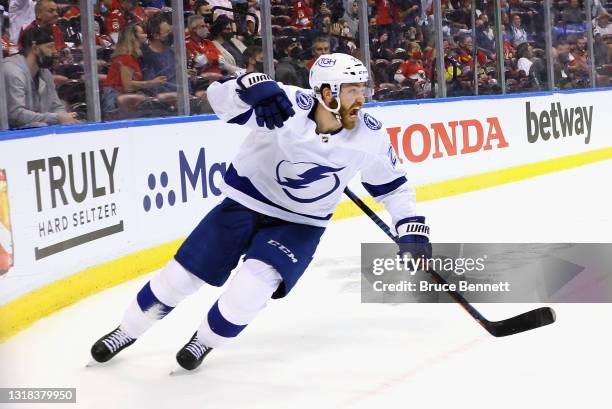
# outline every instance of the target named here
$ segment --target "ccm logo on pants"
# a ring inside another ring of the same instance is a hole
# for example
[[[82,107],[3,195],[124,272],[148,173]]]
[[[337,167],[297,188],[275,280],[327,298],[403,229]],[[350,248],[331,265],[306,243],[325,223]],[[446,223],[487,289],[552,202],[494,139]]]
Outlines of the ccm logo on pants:
[[[270,240],[266,243],[276,247],[284,253],[290,258],[293,263],[298,263],[298,261],[294,254],[286,247],[280,243],[274,240]]]

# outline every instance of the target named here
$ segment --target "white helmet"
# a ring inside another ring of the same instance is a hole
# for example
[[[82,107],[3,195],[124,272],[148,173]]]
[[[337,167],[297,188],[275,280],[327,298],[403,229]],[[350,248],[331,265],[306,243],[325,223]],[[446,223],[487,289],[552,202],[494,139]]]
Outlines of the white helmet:
[[[316,98],[327,110],[333,113],[338,114],[340,107],[339,95],[341,84],[348,83],[367,83],[369,78],[368,71],[364,64],[358,59],[347,54],[339,53],[320,55],[313,65],[310,71],[309,83],[314,92]],[[324,84],[330,85],[332,96],[337,100],[337,107],[333,110],[325,104],[322,98],[321,89]]]

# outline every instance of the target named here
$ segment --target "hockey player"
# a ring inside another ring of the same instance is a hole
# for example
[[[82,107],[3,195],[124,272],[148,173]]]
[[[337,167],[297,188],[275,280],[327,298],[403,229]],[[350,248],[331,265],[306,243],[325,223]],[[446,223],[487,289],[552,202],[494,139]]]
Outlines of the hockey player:
[[[311,262],[321,236],[339,201],[344,188],[358,172],[367,191],[389,211],[403,243],[412,243],[413,251],[428,256],[431,251],[424,217],[415,215],[415,193],[409,185],[404,171],[396,167],[396,156],[380,121],[361,110],[365,100],[364,94],[369,72],[360,60],[345,54],[328,54],[318,58],[310,72],[310,90],[284,85],[261,73],[250,73],[237,78],[211,84],[207,91],[210,104],[221,119],[229,123],[246,126],[252,129],[226,173],[222,190],[227,197],[207,214],[178,250],[174,258],[143,287],[127,310],[120,325],[93,345],[91,353],[95,361],[106,362],[132,343],[158,320],[166,316],[184,298],[194,293],[205,283],[221,287],[244,255],[244,261],[225,290],[211,308],[200,326],[186,345],[178,351],[176,358],[180,366],[188,370],[196,369],[209,352],[237,336],[266,305],[270,298],[281,298],[288,294]]]

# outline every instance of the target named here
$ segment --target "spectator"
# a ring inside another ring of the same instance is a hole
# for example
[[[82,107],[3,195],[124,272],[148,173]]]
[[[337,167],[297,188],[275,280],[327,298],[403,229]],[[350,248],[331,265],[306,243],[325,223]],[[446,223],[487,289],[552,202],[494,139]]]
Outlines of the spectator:
[[[368,29],[370,40],[371,41],[373,37],[376,37],[378,32],[378,27],[376,23],[376,17],[368,17]]]
[[[566,88],[568,83],[571,81],[571,75],[570,64],[573,62],[574,58],[570,51],[570,44],[563,38],[558,40],[555,50],[556,55],[553,59],[553,64],[555,75],[556,85],[562,89]]]
[[[329,36],[332,32],[332,21],[330,13],[320,14],[320,18],[316,18],[313,29],[316,35]],[[332,50],[334,49],[332,45]]]
[[[234,19],[234,15],[232,6],[232,2],[229,0],[208,0],[209,4],[210,4],[211,8],[218,7],[222,7],[229,10],[216,9],[213,11],[214,15],[213,19],[215,20],[221,15],[225,16],[232,21]]]
[[[313,8],[315,11],[315,15],[314,17],[316,22],[321,17],[325,15],[329,15],[332,22],[335,22],[343,16],[345,11],[344,9],[344,5],[342,0],[313,0]]]
[[[246,15],[249,7],[248,0],[231,0],[232,7],[234,11],[233,16],[233,21],[234,19],[236,29],[236,33],[240,35],[244,35],[247,31],[246,22]],[[232,16],[228,17],[232,18]]]
[[[233,75],[237,75],[244,71],[239,67],[244,66],[242,54],[246,47],[238,39],[234,38],[234,34],[232,30],[231,20],[224,16],[219,16],[216,20],[211,29],[211,38],[213,39],[213,43],[220,53],[225,63],[225,68]]]
[[[39,0],[35,6],[35,20],[33,21],[27,26],[23,28],[22,33],[31,28],[36,27],[49,28],[52,32],[54,38],[56,51],[60,51],[65,50],[67,47],[64,41],[63,33],[57,23],[59,18],[58,7],[56,3],[52,0]]]
[[[128,24],[123,27],[119,34],[118,42],[115,49],[102,93],[101,106],[103,114],[108,117],[112,117],[118,114],[117,97],[122,93],[131,93],[150,88],[154,88],[162,85],[166,82],[166,78],[162,76],[149,80],[143,80],[143,75],[139,60],[142,54],[142,47],[146,40],[146,35],[141,26],[133,24]]]
[[[407,80],[420,80],[425,76],[421,49],[418,43],[414,42],[410,44],[411,48],[407,51],[408,55],[408,59],[401,64],[394,76],[394,80],[401,85]]]
[[[113,0],[110,10],[105,19],[106,32],[112,39],[116,43],[118,39],[119,32],[127,23],[143,25],[145,22],[145,18],[144,9],[138,5],[138,0]]]
[[[607,64],[612,62],[612,25],[610,21],[610,15],[604,10],[599,12],[593,25],[594,45],[595,45],[596,61],[599,64]]]
[[[370,37],[370,43],[371,54],[373,58],[378,59],[392,59],[392,46],[390,38],[389,33],[385,31],[380,31],[382,32],[378,32],[378,37]]]
[[[394,4],[393,4],[388,0],[369,0],[368,3],[369,5],[376,6],[376,23],[378,27],[378,34],[380,35],[384,32],[386,32],[392,40],[394,36],[393,24],[399,17],[398,11]]]
[[[73,112],[67,113],[64,105],[58,97],[51,72],[49,70],[57,56],[53,35],[50,28],[34,27],[22,33],[22,46],[20,53],[4,60],[2,70],[5,82],[9,124],[12,128],[32,127],[59,124],[69,124],[78,123],[77,115]]]
[[[187,25],[189,32],[189,38],[186,43],[187,56],[189,61],[188,66],[196,69],[198,74],[205,72],[221,73],[222,65],[224,61],[219,51],[215,46],[212,41],[208,39],[210,33],[202,15],[193,15],[189,17]]]
[[[298,28],[312,28],[313,24],[313,12],[307,2],[303,1],[298,1],[295,5],[293,9],[293,13],[291,19],[292,25]]]
[[[147,27],[147,36],[150,44],[143,46],[143,53],[141,59],[141,65],[143,73],[143,77],[145,81],[152,80],[161,77],[166,77],[166,82],[149,88],[152,93],[156,94],[176,91],[176,73],[175,68],[174,53],[171,47],[173,43],[172,30],[172,26],[168,23],[166,13],[157,13],[150,18]]]
[[[257,72],[262,73],[264,72],[263,59],[263,51],[261,47],[257,46],[250,46],[245,49],[243,54],[243,58],[246,63],[246,72],[248,73]]]
[[[601,13],[606,11],[606,4],[608,0],[592,0],[591,4],[592,6],[591,10],[591,15],[593,16],[597,16]]]
[[[193,8],[196,15],[201,15],[204,19],[205,23],[210,27],[213,23],[214,18],[213,17],[212,7],[208,1],[204,0],[197,0],[194,4]]]
[[[588,79],[589,65],[587,59],[587,39],[583,36],[579,36],[576,40],[576,44],[572,52],[573,60],[570,64],[569,67],[570,70],[574,75],[575,80],[581,80],[585,81]]]
[[[0,33],[0,52],[2,52],[4,57],[8,57],[19,52],[18,46],[10,41],[9,28],[9,21],[8,14],[3,5],[0,5],[0,16],[2,29]],[[6,6],[8,9],[8,4]]]
[[[517,48],[517,52],[516,52],[518,60],[517,61],[517,69],[523,72],[527,77],[529,75],[532,64],[532,47],[527,43],[521,43]]]
[[[522,25],[521,17],[517,14],[512,14],[512,22],[510,27],[508,31],[508,37],[514,47],[516,47],[520,44],[524,42],[528,41],[528,35]]]
[[[310,70],[310,69],[318,57],[324,54],[330,54],[330,45],[329,38],[325,36],[320,36],[315,38],[311,47],[313,58],[306,63],[306,67]]]
[[[491,53],[495,53],[495,37],[493,29],[490,25],[488,15],[483,13],[479,17],[476,21],[476,42],[479,47]]]
[[[254,14],[255,14],[256,18],[250,14],[246,16],[247,31],[246,35],[255,36],[260,36],[261,34],[262,23],[259,2],[259,0],[249,0],[249,7],[248,12]],[[256,19],[258,26],[256,29]]]
[[[565,24],[583,24],[585,20],[582,9],[578,1],[579,0],[570,0],[569,4],[562,12],[562,19]]]
[[[10,42],[15,44],[19,42],[19,39],[22,28],[36,19],[35,7],[36,3],[34,0],[10,0],[8,9],[9,17],[9,36]]]
[[[297,86],[303,88],[309,88],[308,69],[299,61],[303,53],[299,40],[296,38],[288,38],[286,39],[279,39],[277,48],[279,57],[280,59],[275,71],[275,79],[284,84]]]
[[[396,8],[398,6],[399,21],[403,23],[409,27],[415,27],[418,25],[419,17],[421,13],[421,0],[401,0],[397,2]]]
[[[473,57],[474,49],[472,36],[467,34],[460,35],[457,43],[456,56],[456,60],[464,74],[466,74],[474,69],[474,61]],[[478,64],[483,67],[488,61],[487,56],[484,52],[477,50],[476,55]]]
[[[346,24],[350,33],[353,38],[358,38],[359,11],[359,5],[358,1],[352,1],[350,9],[346,11],[342,19]]]
[[[528,43],[521,43],[517,48],[517,69],[524,72],[522,73],[529,77],[531,86],[537,89],[541,89],[546,79],[546,67],[544,62],[539,58],[534,57],[533,52],[533,47]]]
[[[611,17],[609,13],[605,11],[601,11],[597,16],[593,25],[593,32],[594,36],[600,36],[604,37],[607,36],[609,37],[612,36],[612,30]],[[610,40],[608,37],[608,42]]]

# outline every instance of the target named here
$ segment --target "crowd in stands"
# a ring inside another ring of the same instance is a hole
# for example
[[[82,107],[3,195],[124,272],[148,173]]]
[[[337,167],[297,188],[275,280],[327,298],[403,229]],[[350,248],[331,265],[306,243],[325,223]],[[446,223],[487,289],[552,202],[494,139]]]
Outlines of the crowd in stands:
[[[102,113],[105,120],[139,117],[173,115],[177,109],[177,86],[174,56],[176,46],[186,47],[191,113],[211,112],[206,99],[206,89],[211,82],[229,76],[263,70],[263,59],[259,0],[184,0],[185,45],[176,44],[172,36],[172,11],[170,0],[98,0],[93,7]],[[71,122],[86,118],[85,92],[80,12],[77,0],[0,0],[0,12],[3,20],[2,47],[8,81],[10,121],[12,128]],[[494,1],[476,0],[472,28],[472,0],[442,0],[443,52],[447,95],[483,94],[500,92],[498,58],[502,58],[507,92],[521,92],[547,89],[548,75],[545,47],[543,0],[502,0],[503,57],[498,55],[494,32]],[[367,21],[374,100],[385,100],[435,97],[436,91],[436,54],[432,0],[367,0]],[[360,56],[359,35],[360,2],[349,0],[271,0],[275,74],[278,81],[307,88],[309,69],[320,54],[342,52]],[[556,89],[590,87],[585,6],[581,0],[552,0],[552,62]],[[592,0],[593,49],[597,86],[612,86],[612,5],[606,0]],[[31,97],[42,87],[46,93]]]

